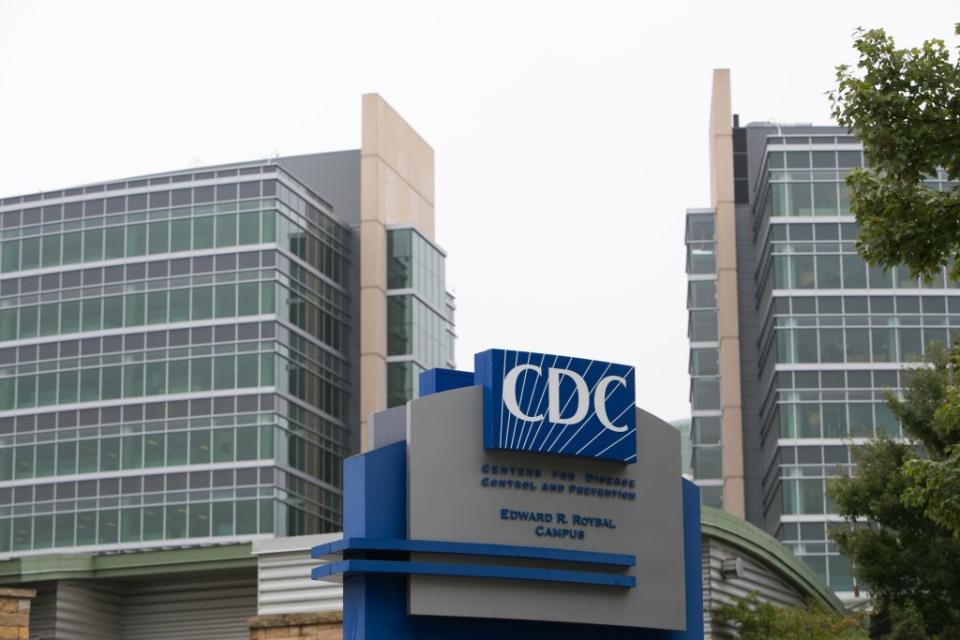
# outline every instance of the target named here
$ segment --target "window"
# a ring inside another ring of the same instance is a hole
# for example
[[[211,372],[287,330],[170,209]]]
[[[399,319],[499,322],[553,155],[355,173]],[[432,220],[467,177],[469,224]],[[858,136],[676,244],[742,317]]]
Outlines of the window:
[[[57,444],[57,475],[66,475],[76,473],[77,463],[77,441],[65,441]]]
[[[813,214],[819,216],[830,216],[837,215],[838,211],[837,186],[835,182],[817,182],[813,184]]]
[[[808,216],[813,214],[811,195],[811,185],[808,183],[787,183],[789,202],[789,214],[796,216]]]
[[[840,255],[818,255],[816,258],[818,285],[819,288],[835,289],[842,287],[841,281]]]
[[[61,333],[71,333],[79,331],[80,327],[80,301],[70,301],[61,303]]]
[[[148,292],[147,299],[147,323],[152,324],[165,323],[167,320],[167,292],[166,290]]]
[[[191,538],[202,537],[208,537],[210,534],[210,517],[209,513],[210,507],[209,503],[195,503],[189,505],[189,535]]]
[[[216,247],[235,246],[237,243],[237,217],[234,213],[227,215],[221,215],[216,218]]]
[[[204,249],[213,247],[213,217],[202,217],[193,219],[193,249]]]
[[[125,295],[125,305],[124,320],[125,326],[140,326],[144,324],[145,310],[145,293],[133,293]]]
[[[100,444],[100,471],[115,471],[120,469],[120,438],[114,437],[101,439]]]
[[[817,331],[813,329],[795,329],[793,332],[795,352],[796,357],[795,362],[800,363],[816,363],[818,355],[817,340]]]
[[[82,259],[82,233],[78,231],[64,234],[63,239],[63,255],[62,260],[63,264],[72,264],[79,263]]]
[[[257,449],[258,435],[256,427],[242,427],[236,429],[237,453],[237,460],[253,460],[257,459]]]
[[[137,469],[142,467],[143,451],[143,438],[139,435],[131,435],[122,437],[122,469]]]
[[[121,510],[121,519],[120,523],[121,539],[122,542],[139,542],[141,535],[141,508],[125,508]]]
[[[55,303],[42,305],[40,308],[40,336],[55,335],[59,330],[59,304]]]
[[[213,431],[213,462],[233,462],[235,453],[234,450],[234,431],[230,428],[220,428]]]
[[[28,238],[22,240],[21,247],[21,269],[25,270],[39,267],[40,263],[40,242],[39,238]]]
[[[197,287],[192,290],[192,319],[196,320],[201,319],[208,319],[212,317],[213,303],[213,287]]]
[[[163,395],[166,391],[166,362],[147,362],[145,372],[145,395],[149,396],[154,395]]]
[[[715,378],[694,378],[692,381],[692,403],[695,410],[703,410],[720,409],[719,379]]]
[[[228,285],[218,285],[215,287],[216,291],[216,301],[215,314],[217,318],[236,316],[236,285],[230,284]]]
[[[866,263],[857,255],[842,255],[843,275],[843,284],[844,288],[866,288],[867,284],[866,267]]]
[[[0,271],[5,272],[17,271],[19,268],[20,242],[18,240],[4,241],[0,247]]]
[[[61,239],[60,235],[48,235],[43,237],[42,246],[43,244],[43,256],[42,267],[56,266],[60,264],[61,258],[60,252],[61,246]]]
[[[149,223],[149,254],[166,253],[169,247],[169,223],[166,221],[158,221]]]
[[[191,391],[208,391],[211,387],[211,358],[195,358],[190,361],[191,365],[190,377],[191,385]]]
[[[165,507],[165,539],[173,539],[186,537],[187,508],[186,505],[174,505]]]
[[[190,432],[190,464],[198,464],[209,463],[211,459],[211,441],[210,430],[195,430]]]
[[[173,360],[168,363],[168,393],[174,394],[177,393],[186,393],[189,389],[189,360]]]
[[[706,281],[693,281],[689,283],[688,308],[712,308],[716,307],[716,282],[711,279]]]
[[[240,500],[236,502],[236,533],[239,535],[257,533],[257,500]]]
[[[182,465],[187,463],[187,432],[174,432],[167,434],[167,460],[166,464],[170,466]]]
[[[121,397],[121,367],[117,366],[111,367],[103,367],[101,373],[101,399],[105,400],[110,399],[115,399]]]
[[[19,317],[19,334],[20,338],[30,338],[38,336],[38,311],[37,306],[28,306],[26,307],[21,307]]]
[[[225,536],[233,534],[233,504],[229,502],[214,502],[212,505],[212,534],[218,536]]]
[[[851,403],[848,405],[849,415],[850,436],[855,437],[873,437],[873,425],[872,404],[868,403]]]
[[[105,258],[108,259],[124,258],[125,238],[124,227],[120,226],[106,228],[104,244],[105,250]]]
[[[242,283],[238,285],[238,299],[239,307],[238,316],[257,315],[259,312],[259,287],[258,283]]]
[[[189,313],[190,305],[190,289],[174,289],[169,292],[169,322],[176,322],[187,321],[190,317]]]
[[[144,385],[144,365],[139,363],[137,364],[131,364],[123,366],[124,374],[123,393],[124,397],[138,397],[143,395]]]
[[[846,339],[847,362],[870,362],[869,330],[865,328],[850,328],[845,329]]]
[[[170,226],[170,252],[189,251],[191,247],[191,219],[179,219],[171,221]]]
[[[699,348],[690,350],[690,367],[692,375],[698,375],[710,376],[719,374],[718,359],[718,351],[714,348]]]
[[[96,298],[86,299],[82,301],[82,327],[83,331],[92,331],[101,329],[101,299]]]
[[[234,356],[217,356],[214,360],[215,364],[214,371],[214,389],[230,389],[235,388],[235,361]]]
[[[126,256],[140,256],[146,253],[146,224],[135,224],[127,226],[127,245]]]
[[[124,321],[124,315],[123,304],[124,300],[123,296],[110,296],[103,299],[103,329],[117,328],[122,326]]]
[[[258,377],[259,369],[257,361],[258,356],[254,354],[237,355],[237,362],[238,388],[254,387],[258,386]]]
[[[259,229],[260,217],[258,213],[253,212],[239,214],[239,245],[255,244],[259,243]]]

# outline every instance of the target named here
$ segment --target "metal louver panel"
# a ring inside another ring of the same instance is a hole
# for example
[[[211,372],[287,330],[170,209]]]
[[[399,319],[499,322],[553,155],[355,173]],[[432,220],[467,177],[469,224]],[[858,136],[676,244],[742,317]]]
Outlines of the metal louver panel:
[[[249,640],[249,634],[245,620],[256,615],[257,585],[253,570],[197,580],[186,577],[177,579],[165,578],[147,583],[141,582],[131,584],[126,596],[123,640]]]
[[[123,595],[121,590],[113,585],[99,583],[76,581],[62,581],[57,584],[56,595],[56,640],[123,640]]]
[[[257,615],[273,615],[296,613],[339,611],[343,610],[343,590],[340,584],[317,581],[310,579],[310,570],[323,562],[310,558],[310,549],[314,546],[339,539],[341,534],[323,534],[273,539],[253,542],[253,553],[258,559],[258,590]]]

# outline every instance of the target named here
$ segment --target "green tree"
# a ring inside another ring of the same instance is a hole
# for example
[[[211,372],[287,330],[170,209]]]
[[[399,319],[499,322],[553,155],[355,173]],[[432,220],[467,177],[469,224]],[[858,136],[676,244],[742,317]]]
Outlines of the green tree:
[[[923,459],[942,460],[958,442],[960,432],[945,429],[940,417],[960,377],[956,355],[941,348],[932,348],[928,357],[929,367],[912,371],[902,400],[890,394],[887,400],[910,442],[896,441],[884,438],[857,448],[854,452],[857,469],[855,476],[838,478],[831,483],[829,490],[839,512],[854,524],[833,529],[832,535],[842,552],[853,560],[856,574],[876,599],[874,635],[895,638],[960,638],[960,540],[952,531],[930,516],[930,506],[911,497],[920,486],[912,470]],[[924,629],[925,636],[906,632],[919,626]]]
[[[799,608],[781,608],[760,600],[755,592],[733,604],[721,606],[715,613],[720,622],[737,626],[741,640],[866,640],[868,636],[864,629],[860,618],[851,614],[841,616],[819,605],[812,604]]]
[[[862,142],[868,169],[853,171],[847,181],[851,189],[851,208],[859,227],[858,249],[869,263],[889,268],[903,263],[916,275],[930,276],[952,262],[952,275],[960,277],[960,192],[956,188],[942,191],[932,189],[923,181],[943,169],[951,181],[960,179],[960,64],[953,61],[943,40],[928,40],[919,48],[899,49],[882,28],[867,31],[858,29],[854,47],[860,55],[855,69],[843,64],[837,68],[838,88],[830,94],[835,120],[853,131]],[[955,29],[960,36],[960,23]]]
[[[841,512],[852,524],[832,532],[842,552],[853,560],[856,574],[876,598],[873,635],[897,639],[960,638],[960,430],[960,348],[932,350],[926,368],[915,370],[902,399],[887,398],[911,443],[883,439],[856,450],[857,476],[836,480],[829,489]],[[904,264],[914,275],[930,278],[947,265],[952,279],[960,279],[960,190],[955,186],[942,190],[932,187],[928,179],[942,171],[950,181],[960,181],[960,65],[942,40],[928,40],[920,48],[900,49],[882,29],[856,31],[854,47],[858,54],[856,67],[837,67],[837,89],[831,93],[834,119],[854,132],[863,144],[867,168],[853,171],[847,181],[859,232],[858,250],[869,263],[886,268]]]

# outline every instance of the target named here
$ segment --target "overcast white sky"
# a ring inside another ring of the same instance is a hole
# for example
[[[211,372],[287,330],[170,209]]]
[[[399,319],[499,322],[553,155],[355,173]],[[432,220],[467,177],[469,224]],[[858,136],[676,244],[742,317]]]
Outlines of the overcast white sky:
[[[958,4],[946,1],[668,2],[358,2],[176,2],[60,2],[0,0],[0,197],[203,164],[360,147],[360,94],[380,92],[436,149],[438,240],[448,251],[447,284],[457,294],[458,365],[470,369],[474,353],[495,345],[613,360],[636,365],[640,405],[670,420],[689,414],[683,232],[684,208],[708,205],[707,124],[711,69],[731,67],[734,109],[742,120],[826,123],[835,64],[852,61],[851,32],[857,26],[884,26],[905,46],[936,36],[950,41]]]

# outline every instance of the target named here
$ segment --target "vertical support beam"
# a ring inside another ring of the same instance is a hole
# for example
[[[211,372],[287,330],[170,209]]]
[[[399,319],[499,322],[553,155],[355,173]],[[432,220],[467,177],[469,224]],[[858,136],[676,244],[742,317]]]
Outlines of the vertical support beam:
[[[362,125],[360,205],[360,386],[361,452],[370,449],[365,427],[367,415],[386,408],[387,368],[387,226],[393,224],[412,224],[430,240],[434,239],[434,151],[399,114],[377,94],[365,94],[362,99]]]
[[[721,420],[721,433],[723,472],[723,506],[726,512],[745,518],[745,503],[740,366],[740,350],[738,308],[732,120],[730,77],[729,69],[715,69],[713,75],[709,133],[710,151],[711,202],[716,212],[717,288],[720,389],[722,415]]]

